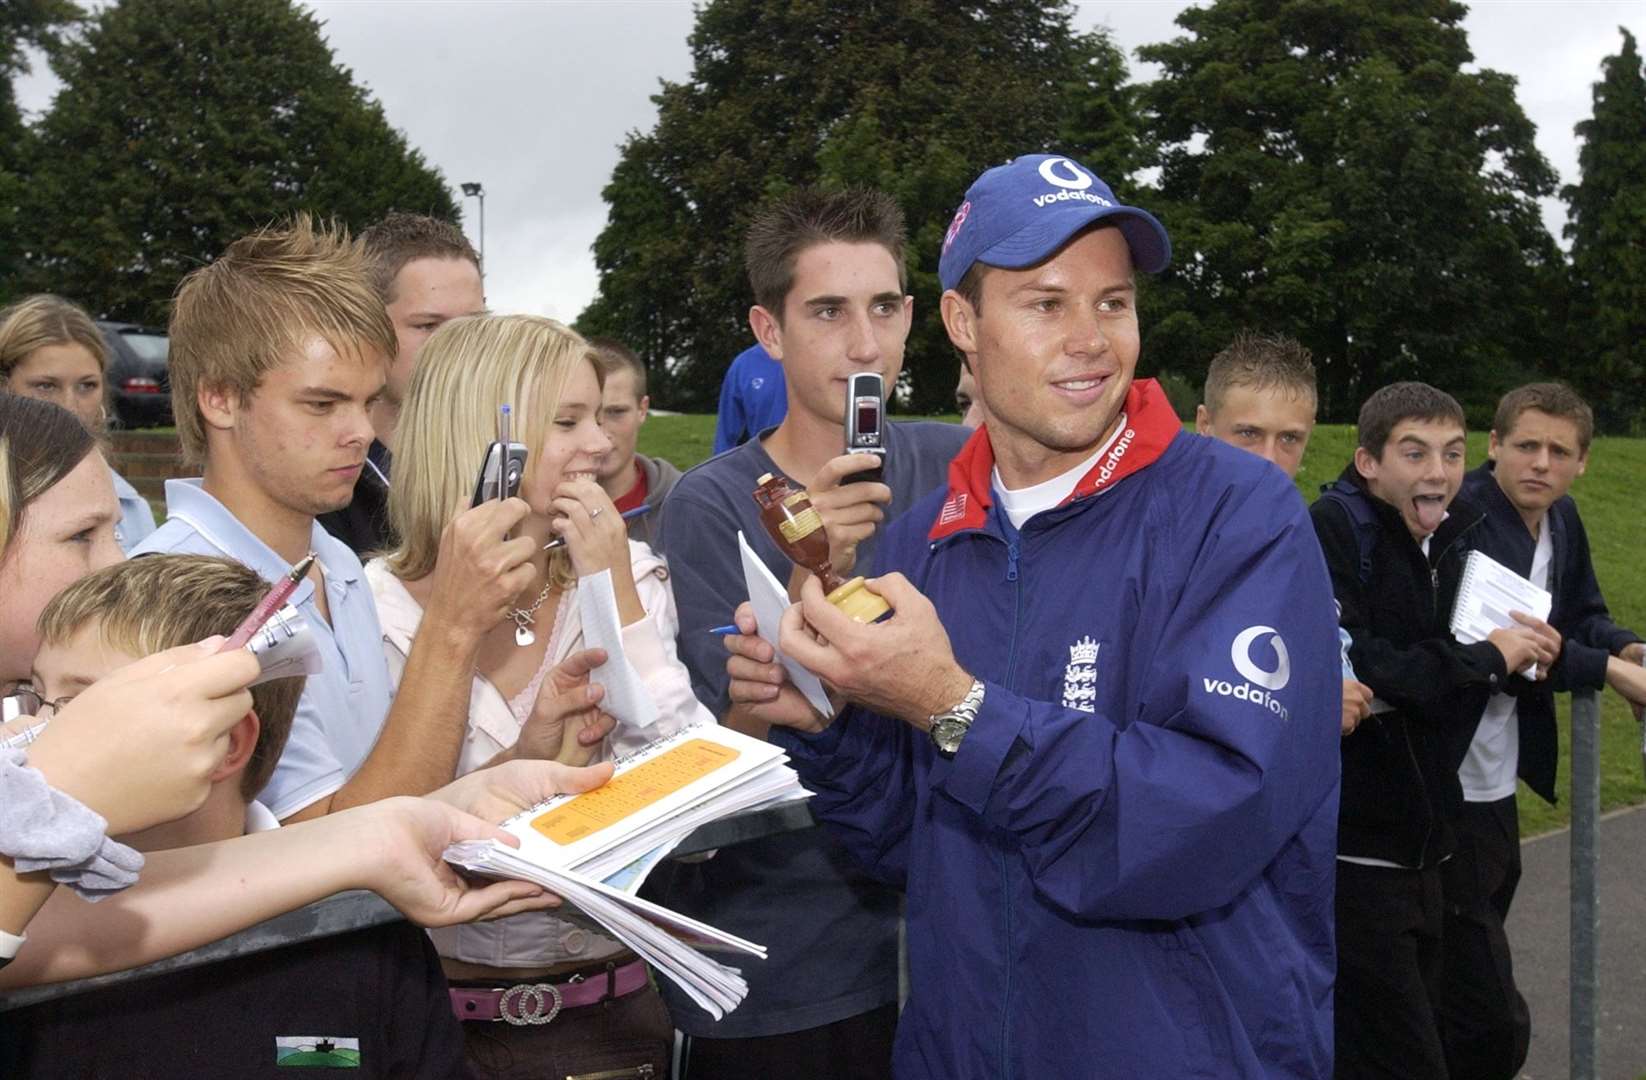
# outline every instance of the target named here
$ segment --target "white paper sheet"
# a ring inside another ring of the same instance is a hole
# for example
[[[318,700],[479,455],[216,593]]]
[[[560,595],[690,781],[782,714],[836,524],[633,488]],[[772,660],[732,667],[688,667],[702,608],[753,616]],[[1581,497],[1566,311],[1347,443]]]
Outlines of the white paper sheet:
[[[622,627],[610,574],[609,569],[578,580],[577,595],[585,647],[605,649],[607,661],[591,673],[590,681],[603,687],[604,695],[599,707],[622,724],[641,731],[649,730],[658,718],[656,705],[624,652],[622,644]]]
[[[747,590],[756,617],[759,636],[770,644],[790,679],[819,714],[826,717],[833,716],[834,711],[818,677],[782,652],[778,645],[779,626],[784,612],[790,605],[787,588],[781,584],[747,543],[743,533],[739,530],[738,539]]]

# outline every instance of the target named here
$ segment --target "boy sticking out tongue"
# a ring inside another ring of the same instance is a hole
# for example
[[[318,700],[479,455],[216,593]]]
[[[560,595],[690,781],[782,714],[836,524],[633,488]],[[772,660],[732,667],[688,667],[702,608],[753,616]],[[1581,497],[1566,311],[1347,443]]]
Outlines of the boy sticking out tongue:
[[[1467,554],[1479,541],[1484,512],[1458,496],[1465,472],[1464,412],[1452,396],[1427,384],[1406,381],[1379,389],[1361,407],[1354,460],[1311,508],[1358,678],[1376,694],[1372,714],[1343,740],[1335,905],[1338,962],[1334,996],[1335,1078],[1400,1075],[1421,1080],[1446,1080],[1440,1021],[1448,1006],[1443,974],[1442,866],[1457,858],[1456,828],[1464,806],[1458,772],[1486,703],[1497,692],[1520,694],[1526,686],[1518,673],[1535,661],[1543,672],[1559,653],[1560,637],[1549,625],[1528,617],[1493,633],[1488,641],[1464,645],[1453,639],[1447,626]]]

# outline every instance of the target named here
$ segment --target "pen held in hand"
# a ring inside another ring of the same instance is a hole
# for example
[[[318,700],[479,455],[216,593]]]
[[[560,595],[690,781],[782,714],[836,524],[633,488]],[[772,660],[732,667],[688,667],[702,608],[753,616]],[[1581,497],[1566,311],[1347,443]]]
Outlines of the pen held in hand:
[[[258,630],[280,609],[302,581],[317,560],[317,554],[311,551],[307,556],[294,565],[290,572],[277,581],[252,611],[223,643],[218,652],[225,652],[244,647]]]
[[[625,522],[643,515],[651,511],[653,507],[647,503],[629,510],[622,512],[621,517]],[[567,541],[564,536],[554,538],[543,546],[543,551],[549,551],[558,550],[566,545]]]

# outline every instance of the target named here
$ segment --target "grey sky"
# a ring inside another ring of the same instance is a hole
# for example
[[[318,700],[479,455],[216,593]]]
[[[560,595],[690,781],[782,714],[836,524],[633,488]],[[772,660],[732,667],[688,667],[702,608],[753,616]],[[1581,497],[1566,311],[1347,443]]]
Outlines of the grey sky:
[[[691,71],[687,39],[693,23],[692,5],[684,0],[561,0],[557,3],[490,0],[307,0],[322,19],[336,56],[381,100],[389,118],[453,184],[476,180],[485,184],[488,299],[494,310],[534,312],[570,320],[593,298],[597,280],[589,247],[606,219],[601,195],[626,132],[651,127],[658,79],[683,80]],[[1646,4],[1636,0],[1486,0],[1472,4],[1465,24],[1478,65],[1510,73],[1519,80],[1519,101],[1538,128],[1537,144],[1567,183],[1577,178],[1574,124],[1588,115],[1601,60],[1620,47],[1619,25],[1646,39]],[[1111,0],[1078,4],[1079,26],[1105,25],[1129,55],[1139,46],[1175,36],[1174,17],[1187,5],[1169,0]],[[39,72],[18,87],[24,108],[44,109],[56,85]],[[1565,220],[1564,204],[1550,201],[1544,217],[1557,239]],[[470,237],[477,236],[476,202],[465,199]],[[1154,72],[1133,59],[1133,78],[1149,78]]]

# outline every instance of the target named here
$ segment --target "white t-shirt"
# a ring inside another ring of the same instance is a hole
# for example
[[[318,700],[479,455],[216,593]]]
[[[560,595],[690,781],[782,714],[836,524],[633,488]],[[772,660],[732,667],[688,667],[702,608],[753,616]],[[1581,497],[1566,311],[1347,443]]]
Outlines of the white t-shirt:
[[[245,833],[249,834],[276,829],[280,827],[280,822],[266,806],[257,800],[252,800],[246,804],[245,821]]]
[[[1491,695],[1459,772],[1465,802],[1489,802],[1511,797],[1515,794],[1518,765],[1519,737],[1516,700],[1512,696],[1502,693]],[[1540,588],[1547,590],[1552,552],[1547,516],[1540,525],[1531,571],[1530,580]]]
[[[1122,412],[1111,436],[1087,459],[1067,471],[1044,482],[1014,491],[1006,487],[997,467],[993,470],[991,484],[999,505],[1015,529],[1021,529],[1024,523],[1037,514],[1054,508],[1062,504],[1114,443],[1127,426],[1127,416]]]

